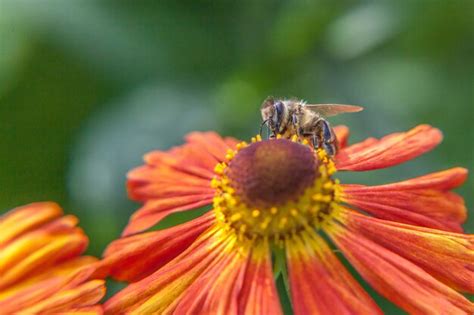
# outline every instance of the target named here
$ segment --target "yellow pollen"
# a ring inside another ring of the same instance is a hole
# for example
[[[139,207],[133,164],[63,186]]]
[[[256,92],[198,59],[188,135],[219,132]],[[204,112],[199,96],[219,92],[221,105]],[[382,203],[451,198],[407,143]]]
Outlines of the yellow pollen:
[[[252,212],[252,216],[255,218],[259,216],[260,215],[260,211],[258,210],[253,210]]]
[[[230,221],[235,222],[241,219],[242,217],[243,216],[239,213],[237,213],[233,214],[230,218]]]
[[[256,135],[256,136],[251,138],[251,142],[254,143],[262,141],[262,139],[260,135]]]
[[[237,152],[244,148],[248,146],[247,142],[244,141],[239,143],[236,146],[236,150]]]
[[[318,212],[320,209],[319,205],[316,205],[312,207],[311,206],[310,210],[313,214]]]
[[[300,237],[301,233],[307,233],[311,230],[315,231],[329,225],[333,218],[338,212],[342,191],[338,180],[330,178],[336,171],[334,163],[324,150],[320,149],[314,150],[308,141],[293,137],[291,140],[294,145],[304,145],[311,149],[314,157],[317,161],[315,172],[314,182],[305,188],[299,196],[288,200],[281,204],[274,204],[250,205],[239,195],[242,191],[227,175],[228,168],[232,168],[233,161],[237,159],[237,155],[249,146],[260,145],[262,138],[258,135],[253,137],[251,145],[244,142],[238,143],[235,150],[229,150],[226,154],[227,163],[216,164],[215,171],[216,176],[211,180],[210,185],[215,191],[213,202],[214,210],[218,224],[224,230],[235,234],[235,240],[239,242],[246,241],[254,241],[258,239],[271,242],[277,246],[283,246],[288,240]],[[280,139],[282,135],[277,135],[276,139]]]
[[[221,163],[220,163],[216,165],[214,170],[217,175],[222,175],[225,168],[226,167],[225,164]]]
[[[288,219],[287,217],[283,217],[280,219],[279,226],[282,230],[286,225],[288,223]]]
[[[215,188],[214,189],[219,187],[220,186],[220,182],[215,178],[214,177],[211,181],[211,188]]]
[[[331,182],[326,182],[323,186],[324,189],[331,189],[333,185],[333,183]]]
[[[312,197],[314,201],[321,201],[323,197],[324,196],[320,193],[316,193],[318,194],[313,195],[313,197]]]
[[[263,222],[262,222],[260,226],[263,229],[261,230],[265,230],[268,226],[272,220],[270,217],[266,217]]]
[[[229,150],[225,156],[225,158],[227,161],[231,161],[235,154],[235,151],[231,150]]]

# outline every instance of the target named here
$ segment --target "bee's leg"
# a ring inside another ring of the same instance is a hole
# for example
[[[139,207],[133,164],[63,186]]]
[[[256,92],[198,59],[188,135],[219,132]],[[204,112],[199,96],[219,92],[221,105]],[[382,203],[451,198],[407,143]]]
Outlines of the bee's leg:
[[[335,136],[332,129],[327,121],[323,119],[322,121],[321,119],[322,132],[322,136],[325,143],[328,143],[334,140]]]
[[[299,127],[298,126],[298,117],[296,113],[293,113],[292,116],[292,121],[293,129],[295,130],[298,137],[299,138],[301,138],[301,131]]]
[[[336,153],[336,147],[334,143],[323,143],[323,148],[329,156],[334,156]]]
[[[337,140],[333,130],[330,126],[328,122],[325,120],[321,120],[322,131],[323,143],[322,145],[325,150],[330,156],[334,156],[336,154],[337,150]]]
[[[268,120],[264,120],[261,124],[260,126],[259,135],[262,136],[262,134],[263,126],[267,124]],[[268,133],[267,134],[268,136]]]
[[[316,133],[313,133],[312,135],[313,145],[314,149],[316,149],[320,147],[320,143],[318,139],[318,137]]]

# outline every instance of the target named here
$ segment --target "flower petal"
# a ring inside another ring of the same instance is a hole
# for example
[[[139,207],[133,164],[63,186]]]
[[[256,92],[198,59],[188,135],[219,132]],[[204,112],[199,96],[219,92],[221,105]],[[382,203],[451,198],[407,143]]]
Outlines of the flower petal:
[[[163,230],[141,234],[120,239],[111,243],[106,250],[104,254],[104,258],[101,264],[100,274],[109,274],[118,280],[123,281],[135,282],[140,280],[151,274],[160,268],[187,249],[196,239],[197,237],[210,227],[213,222],[214,217],[212,211],[200,217],[177,226]]]
[[[229,142],[237,142],[237,140],[230,138],[224,139],[214,132],[191,132],[186,137],[187,142],[192,144],[196,144],[203,147],[210,153],[219,161],[225,161],[225,155],[228,150],[234,148],[229,146]]]
[[[474,293],[474,235],[470,235],[444,232],[427,228],[419,227],[372,218],[358,214],[352,211],[346,211],[346,220],[343,222],[350,228],[376,243],[413,262],[435,277],[446,283],[450,286],[469,293]]]
[[[323,240],[317,235],[313,233],[306,233],[300,238],[296,238],[286,243],[292,300],[295,314],[382,314],[382,312],[370,297],[343,266]]]
[[[428,125],[420,125],[409,131],[402,133],[396,133],[386,136],[379,140],[370,138],[361,143],[353,145],[340,150],[336,157],[336,166],[338,170],[364,171],[390,167],[408,161],[429,151],[438,145],[442,139],[442,134],[439,130]]]
[[[62,291],[28,308],[21,310],[26,314],[49,313],[55,313],[68,312],[70,308],[74,309],[85,306],[92,306],[99,302],[105,294],[105,286],[103,280],[92,280],[69,290]]]
[[[333,128],[338,142],[339,149],[345,148],[346,147],[348,143],[349,133],[349,129],[347,126],[343,125],[338,125]]]
[[[463,296],[448,286],[437,280],[424,270],[408,260],[369,240],[361,234],[350,230],[334,227],[334,229],[326,229],[326,231],[356,269],[372,287],[392,302],[411,314],[472,314],[474,310],[474,305]]]
[[[258,247],[253,250],[251,258],[249,261],[243,282],[241,291],[239,295],[239,314],[275,314],[273,315],[283,314],[279,300],[279,298],[273,277],[270,253],[268,246],[264,244],[260,248]]]
[[[132,215],[128,224],[122,234],[122,236],[129,236],[145,230],[153,226],[169,214],[183,211],[190,210],[209,205],[212,203],[213,195],[190,195],[181,197],[154,199],[146,202],[145,205]]]
[[[32,204],[17,208],[5,214],[0,220],[0,229],[6,232],[2,239],[0,254],[0,312],[4,314],[58,312],[79,312],[85,305],[90,312],[95,309],[95,313],[100,313],[100,308],[95,304],[102,298],[105,288],[102,283],[99,290],[96,285],[88,288],[88,283],[97,283],[95,273],[97,266],[97,259],[86,256],[79,256],[86,248],[88,241],[86,236],[80,228],[76,227],[78,220],[73,216],[62,216],[62,210],[56,203],[45,202]]]
[[[49,269],[43,270],[37,275],[31,278],[24,279],[4,289],[0,290],[0,309],[7,313],[11,313],[19,309],[23,309],[38,302],[42,301],[58,292],[72,288],[90,278],[95,270],[97,258],[85,256],[75,258]]]
[[[36,272],[40,272],[53,265],[79,255],[84,251],[88,244],[88,240],[81,229],[74,227],[77,223],[77,218],[70,216],[66,216],[49,223],[36,230],[27,233],[9,243],[0,253],[0,273],[2,276],[0,279],[0,289],[3,288],[28,276],[32,276]]]
[[[176,303],[167,309],[165,313],[182,314],[223,314],[235,315],[239,314],[238,309],[238,298],[239,290],[243,283],[243,278],[248,257],[249,248],[244,252],[228,251],[227,254],[217,261],[211,264],[203,273],[179,298]]]
[[[209,267],[225,257],[228,253],[224,250],[236,240],[229,239],[222,230],[211,228],[195,241],[189,248],[156,272],[140,281],[129,285],[106,302],[105,306],[105,313],[112,314],[131,312],[146,314],[153,313],[163,313],[170,307],[175,306],[176,301],[191,284]]]
[[[0,249],[4,247],[7,243],[11,241],[16,237],[22,234],[56,218],[62,215],[62,210],[56,203],[48,202],[44,202],[40,203],[35,203],[20,207],[19,207],[8,212],[4,215],[0,217]]]
[[[219,161],[203,147],[199,146],[199,145],[187,143],[181,146],[176,147],[166,152],[156,151],[151,152],[145,155],[145,161],[147,165],[174,172],[178,172],[182,174],[194,176],[198,178],[210,179],[213,175],[213,168]]]
[[[224,139],[213,132],[194,132],[186,136],[187,143],[166,152],[157,151],[147,154],[145,158],[146,164],[129,172],[127,184],[130,198],[146,204],[136,213],[132,217],[129,224],[125,230],[123,235],[129,235],[143,231],[153,226],[169,214],[176,212],[191,210],[211,203],[214,191],[210,186],[210,182],[214,175],[214,167],[224,159],[228,149],[238,141],[231,138]]]
[[[101,305],[97,305],[95,306],[89,306],[77,308],[69,309],[67,310],[67,314],[70,315],[102,315],[103,313],[103,309]]]
[[[347,203],[357,207],[379,218],[416,225],[440,229],[449,231],[462,232],[461,224],[466,220],[466,208],[463,199],[458,195],[448,191],[462,184],[467,179],[467,170],[463,168],[455,168],[443,171],[396,183],[385,185],[375,186],[353,185],[342,185],[343,189],[342,200]]]
[[[168,167],[185,174],[191,174],[198,177],[211,179],[214,175],[213,170],[217,163],[224,161],[225,155],[228,149],[233,149],[238,140],[231,138],[221,138],[216,132],[193,132],[186,136],[187,143],[181,146],[176,147],[166,152],[156,151],[150,153],[145,156],[146,163],[151,166]]]

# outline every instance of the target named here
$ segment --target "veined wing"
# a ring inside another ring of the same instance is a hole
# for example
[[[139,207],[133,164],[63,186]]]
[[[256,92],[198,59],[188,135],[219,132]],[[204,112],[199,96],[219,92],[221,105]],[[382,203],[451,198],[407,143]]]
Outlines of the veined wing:
[[[319,114],[324,117],[328,117],[333,116],[344,113],[350,113],[359,112],[363,110],[364,108],[360,106],[351,105],[335,104],[306,104],[305,107]]]

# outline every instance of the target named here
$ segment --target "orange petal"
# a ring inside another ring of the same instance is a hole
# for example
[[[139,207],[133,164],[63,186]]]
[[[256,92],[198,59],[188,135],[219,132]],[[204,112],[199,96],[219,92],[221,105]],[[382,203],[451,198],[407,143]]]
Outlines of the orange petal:
[[[45,202],[32,204],[14,209],[3,216],[0,220],[0,227],[2,231],[2,241],[0,253],[0,310],[1,314],[26,313],[49,313],[53,312],[75,310],[84,306],[92,306],[103,296],[104,286],[101,284],[101,294],[93,294],[98,290],[83,283],[93,278],[98,263],[95,258],[84,256],[79,256],[86,248],[88,241],[82,230],[76,227],[78,220],[73,216],[62,216],[62,210],[54,203]]]
[[[123,235],[129,235],[143,231],[153,226],[165,217],[171,213],[194,209],[211,203],[215,191],[209,186],[214,175],[214,168],[219,162],[223,161],[227,152],[237,140],[229,138],[224,139],[212,132],[193,132],[186,137],[188,143],[165,152],[156,151],[146,155],[145,160],[147,164],[129,172],[127,184],[130,198],[146,203],[132,218]]]
[[[69,309],[67,310],[67,314],[70,315],[102,315],[103,313],[103,309],[101,305],[97,305],[95,306],[89,306],[77,308]]]
[[[448,191],[457,187],[463,183],[467,176],[467,170],[462,168],[455,168],[392,184],[376,186],[350,185],[342,185],[343,189],[342,198],[344,202],[357,207],[379,218],[422,226],[458,232],[462,232],[461,224],[466,220],[466,208],[463,199],[458,195]]]
[[[237,140],[230,138],[223,139],[217,134],[213,132],[193,132],[186,136],[187,143],[181,146],[176,147],[166,152],[155,151],[146,155],[145,158],[147,164],[154,166],[167,166],[186,174],[192,174],[199,177],[211,179],[214,175],[213,170],[216,164],[223,161],[226,153],[228,149],[233,149]]]
[[[373,242],[361,234],[353,231],[335,227],[326,230],[332,239],[343,252],[346,257],[367,282],[381,294],[400,307],[411,314],[472,314],[474,310],[474,305],[462,295],[433,277],[421,268],[408,260]]]
[[[106,302],[105,306],[105,312],[109,314],[114,314],[128,312],[132,312],[145,314],[156,313],[162,313],[169,308],[175,306],[179,298],[188,287],[208,268],[212,265],[214,265],[226,256],[226,248],[231,247],[235,240],[228,237],[222,230],[212,228],[200,236],[186,251],[185,251],[156,272],[140,281],[129,285]]]
[[[196,239],[201,234],[210,227],[214,219],[213,213],[209,212],[201,217],[171,228],[154,232],[145,233],[120,239],[111,243],[106,250],[104,254],[104,258],[101,264],[100,274],[109,274],[116,279],[123,281],[135,282],[144,278],[159,269],[187,249]]]
[[[314,314],[383,314],[371,298],[361,287],[340,262],[327,245],[319,236],[313,233],[305,233],[302,238],[296,238],[286,243],[291,293],[295,315]]]
[[[141,232],[153,226],[170,214],[195,209],[212,204],[213,194],[208,195],[195,195],[156,199],[151,200],[145,203],[145,205],[132,215],[128,224],[122,234],[122,236],[127,236]]]
[[[282,314],[281,308],[272,273],[270,253],[268,245],[261,244],[255,247],[249,256],[250,249],[245,247],[231,251],[217,263],[209,267],[180,298],[176,307],[170,307],[167,312],[172,310],[174,314],[270,314],[275,315]]]
[[[225,137],[224,140],[228,147],[232,149],[234,149],[238,143],[242,142],[241,140],[231,137]]]
[[[66,216],[58,219],[35,230],[18,237],[7,245],[0,253],[0,273],[2,276],[0,279],[0,289],[5,287],[26,277],[42,271],[55,264],[79,255],[84,251],[88,243],[88,239],[80,229],[74,227],[77,222],[77,218],[70,216]]]
[[[69,309],[76,309],[85,306],[91,306],[99,302],[105,294],[105,286],[103,280],[92,280],[69,290],[62,291],[28,308],[22,310],[25,314],[48,313],[59,313],[63,312],[67,313]]]
[[[279,298],[273,277],[272,267],[272,263],[269,250],[266,245],[262,245],[261,248],[255,248],[252,253],[251,259],[249,260],[248,265],[243,282],[241,291],[239,295],[239,314],[275,314],[273,315],[283,314],[279,300]]]
[[[445,191],[451,190],[460,186],[464,183],[467,178],[468,174],[468,170],[464,168],[458,167],[457,167],[433,173],[407,180],[395,183],[384,185],[377,186],[377,191],[383,191],[402,190],[425,189],[434,189],[438,190]]]
[[[66,262],[40,272],[36,276],[19,281],[6,288],[0,290],[0,309],[5,310],[14,311],[34,304],[60,291],[72,288],[90,278],[96,268],[96,259],[92,257],[83,256],[69,260]]]
[[[228,252],[225,256],[209,265],[207,269],[203,271],[202,276],[196,279],[188,289],[171,306],[167,308],[164,314],[230,314],[238,315],[238,298],[239,290],[242,285],[249,249],[240,253],[238,251]]]
[[[428,125],[420,125],[409,131],[402,133],[395,133],[378,140],[371,138],[361,143],[350,146],[340,150],[336,157],[336,167],[340,170],[363,171],[385,168],[400,164],[423,154],[429,151],[438,145],[442,139],[442,134],[439,130]]]
[[[346,147],[348,143],[349,133],[349,129],[347,126],[343,125],[338,125],[333,128],[338,142],[339,149],[345,148]]]
[[[202,189],[210,189],[210,178],[203,178],[190,174],[184,173],[173,168],[162,166],[156,166],[144,165],[129,172],[127,176],[128,181],[127,182],[129,193],[131,198],[138,201],[145,201],[151,198],[179,196],[185,194],[180,190],[185,190],[186,194],[193,194],[200,193]],[[170,190],[163,192],[162,190],[170,186],[178,188],[177,191]]]
[[[216,160],[220,161],[224,161],[226,153],[228,149],[234,149],[234,147],[230,147],[228,143],[235,139],[224,139],[214,132],[191,132],[186,137],[187,142],[192,144],[196,144],[206,149],[206,151],[212,154]]]
[[[470,235],[446,232],[376,219],[361,215],[351,211],[346,211],[346,216],[345,225],[376,243],[413,262],[435,277],[446,283],[450,286],[469,293],[474,293],[474,235]]]
[[[145,161],[147,165],[158,167],[162,167],[180,172],[184,174],[187,174],[202,178],[208,178],[212,177],[212,173],[213,165],[220,162],[211,153],[206,150],[206,148],[196,144],[185,143],[185,144],[173,148],[167,151],[153,151],[145,155]]]
[[[200,195],[211,195],[215,192],[210,186],[210,182],[206,181],[205,185],[197,186],[193,186],[176,183],[170,183],[163,181],[156,183],[151,183],[142,186],[138,186],[134,188],[129,190],[131,199],[145,202],[149,200],[155,199],[165,198],[182,197]]]
[[[20,207],[19,207],[8,212],[4,215],[0,217],[0,249],[15,238],[22,234],[56,218],[62,215],[62,209],[57,204],[50,202],[42,202],[40,203],[35,203]]]

